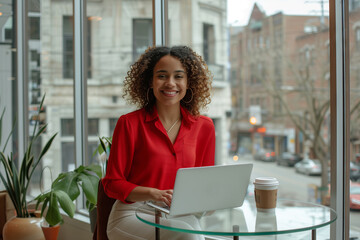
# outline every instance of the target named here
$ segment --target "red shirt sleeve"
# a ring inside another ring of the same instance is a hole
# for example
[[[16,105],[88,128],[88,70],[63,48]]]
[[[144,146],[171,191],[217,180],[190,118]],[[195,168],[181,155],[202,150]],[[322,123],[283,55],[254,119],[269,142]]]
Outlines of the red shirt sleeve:
[[[127,177],[129,174],[131,168],[135,144],[134,143],[135,133],[125,116],[119,117],[119,119],[115,128],[112,140],[112,145],[107,166],[106,175],[104,179],[102,180],[103,182],[105,192],[109,197],[117,199],[125,203],[130,203],[125,200],[130,193],[137,185],[134,184],[127,181]]]
[[[209,124],[209,128],[207,132],[206,131],[207,136],[207,140],[204,145],[204,152],[203,161],[201,166],[213,166],[215,163],[215,146],[216,142],[215,137],[215,129],[214,125],[211,120],[211,123]]]

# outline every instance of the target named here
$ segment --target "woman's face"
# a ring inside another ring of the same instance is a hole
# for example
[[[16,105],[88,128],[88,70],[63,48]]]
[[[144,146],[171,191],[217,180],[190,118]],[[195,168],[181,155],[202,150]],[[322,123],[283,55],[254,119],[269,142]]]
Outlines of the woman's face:
[[[156,104],[166,106],[180,105],[180,100],[185,96],[187,88],[187,74],[185,69],[177,58],[167,55],[160,59],[154,67],[152,85],[153,90],[156,100]]]

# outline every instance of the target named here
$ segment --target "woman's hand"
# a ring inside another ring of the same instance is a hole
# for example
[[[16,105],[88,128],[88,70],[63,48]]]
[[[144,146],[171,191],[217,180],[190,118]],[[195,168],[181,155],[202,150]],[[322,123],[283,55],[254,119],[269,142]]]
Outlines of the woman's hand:
[[[173,192],[173,190],[161,190],[153,188],[152,188],[150,192],[151,197],[152,196],[151,200],[155,201],[159,201],[163,202],[167,205],[170,206],[171,204]]]
[[[170,190],[161,190],[154,188],[147,187],[137,186],[131,192],[126,199],[127,201],[131,202],[144,201],[148,201],[150,200],[163,202],[169,206],[171,205],[172,196],[173,194],[173,190],[169,189]]]

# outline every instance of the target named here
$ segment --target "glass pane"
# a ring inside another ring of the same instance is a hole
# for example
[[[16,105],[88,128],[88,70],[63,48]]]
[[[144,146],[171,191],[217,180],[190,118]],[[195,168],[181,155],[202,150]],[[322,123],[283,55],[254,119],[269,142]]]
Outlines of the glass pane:
[[[14,61],[16,53],[13,49],[16,43],[15,34],[16,28],[13,24],[13,20],[16,16],[13,13],[13,5],[9,0],[6,4],[1,4],[0,7],[0,74],[0,108],[1,114],[5,108],[5,113],[2,118],[2,130],[0,133],[0,148],[2,152],[5,145],[5,142],[12,128],[14,118],[16,111],[13,100],[15,98],[16,90],[13,86],[16,78],[15,66]],[[5,155],[9,155],[13,151],[14,156],[18,155],[16,136],[10,139],[5,150]],[[6,188],[0,180],[0,191]],[[5,174],[3,167],[0,167],[0,173]]]
[[[182,1],[169,0],[170,45],[189,45],[205,59],[214,76],[212,101],[206,115],[214,119],[216,131],[216,164],[229,164],[250,162],[254,164],[251,181],[260,176],[270,176],[278,178],[280,182],[278,197],[323,204],[327,204],[330,153],[329,64],[329,37],[328,2],[314,2],[294,0],[290,1],[243,1],[234,0],[222,1],[196,1],[190,5]],[[322,239],[329,238],[329,227],[318,230],[318,236]],[[293,166],[302,159],[307,160],[303,168]],[[299,239],[309,233],[300,233],[290,239]],[[249,194],[253,194],[253,187],[250,182]]]
[[[360,1],[356,0],[349,1],[349,33],[350,65],[350,194],[349,198],[350,204],[350,238],[360,238],[360,212],[358,211],[360,208],[360,130],[359,126],[360,120],[360,91],[359,93],[360,85],[360,61],[358,57],[360,52],[360,17],[358,16],[360,12]]]
[[[34,125],[32,120],[37,118],[36,112],[43,95],[46,94],[44,104],[41,115],[41,121],[49,124],[39,143],[35,155],[40,152],[41,147],[44,147],[49,138],[57,132],[59,133],[56,137],[51,147],[44,157],[39,167],[38,171],[34,173],[33,179],[33,183],[29,192],[32,196],[36,196],[40,191],[45,191],[50,188],[51,180],[56,178],[60,172],[74,169],[75,165],[74,125],[73,102],[73,80],[72,39],[73,9],[71,0],[51,1],[32,0],[28,2],[28,31],[29,87],[29,113],[30,117],[29,126],[29,135],[32,136],[32,129]],[[42,181],[43,185],[40,189],[40,177],[42,169],[45,169],[42,176]]]
[[[88,123],[89,127],[88,134],[88,154],[90,159],[83,161],[88,164],[95,163],[100,164],[100,158],[98,155],[92,156],[99,143],[99,137],[112,137],[113,132],[117,121],[120,116],[134,110],[136,107],[126,104],[123,98],[122,85],[123,81],[130,66],[148,47],[153,45],[152,32],[152,1],[123,1],[111,0],[109,1],[90,1],[87,5],[88,27],[89,32],[88,43],[88,65],[91,70],[91,76],[88,76]]]

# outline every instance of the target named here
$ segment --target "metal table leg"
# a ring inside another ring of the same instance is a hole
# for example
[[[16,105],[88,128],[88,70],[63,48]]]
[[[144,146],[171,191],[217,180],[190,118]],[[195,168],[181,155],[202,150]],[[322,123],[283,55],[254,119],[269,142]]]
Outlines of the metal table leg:
[[[310,239],[315,240],[316,240],[316,229],[313,229],[312,232],[312,238]]]
[[[158,224],[160,223],[161,212],[159,210],[155,209],[155,223]],[[160,228],[156,227],[155,228],[155,240],[160,240]]]
[[[239,232],[239,225],[233,225],[233,232]],[[233,240],[239,240],[239,236],[233,236]]]

